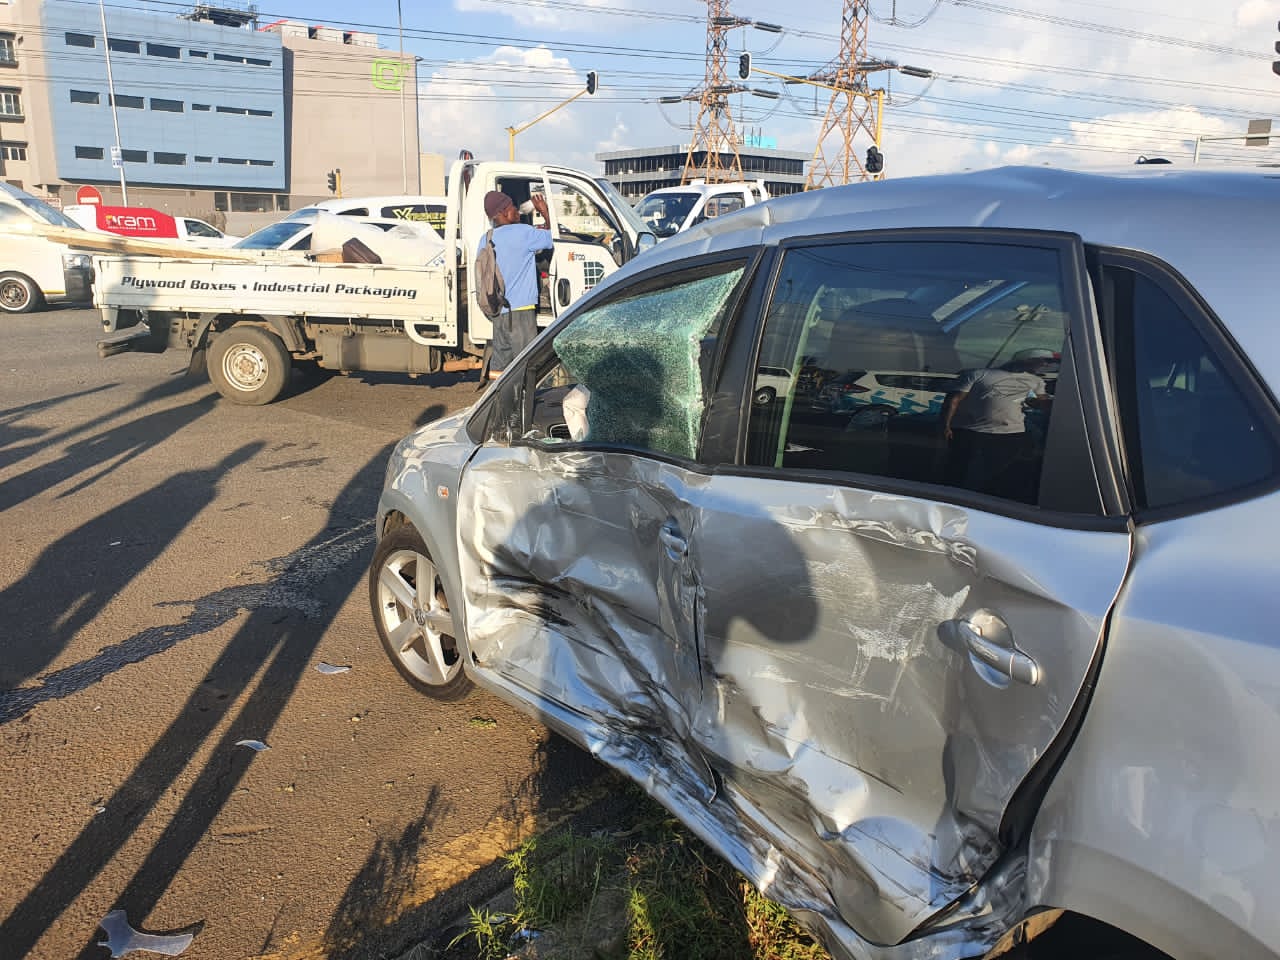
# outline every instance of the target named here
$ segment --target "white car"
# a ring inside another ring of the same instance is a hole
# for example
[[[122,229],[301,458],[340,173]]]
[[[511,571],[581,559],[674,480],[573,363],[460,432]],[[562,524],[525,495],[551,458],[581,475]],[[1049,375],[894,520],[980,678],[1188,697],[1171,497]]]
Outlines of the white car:
[[[337,198],[319,202],[293,212],[285,220],[301,219],[318,209],[343,216],[413,222],[430,226],[436,233],[442,233],[446,218],[446,200],[445,196],[421,195],[389,195],[383,196]]]
[[[786,367],[762,366],[757,369],[753,397],[753,402],[760,405],[766,405],[772,403],[779,397],[785,397],[792,392],[796,376]]]

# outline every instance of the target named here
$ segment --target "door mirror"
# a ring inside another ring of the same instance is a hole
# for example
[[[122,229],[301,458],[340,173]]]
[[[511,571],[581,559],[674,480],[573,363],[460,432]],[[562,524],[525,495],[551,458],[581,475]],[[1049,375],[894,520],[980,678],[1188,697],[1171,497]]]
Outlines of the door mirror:
[[[567,307],[571,300],[571,288],[570,281],[566,278],[560,278],[557,283],[557,299],[560,307]]]
[[[637,252],[642,252],[654,248],[657,242],[654,234],[649,232],[640,232],[637,236],[636,244]]]

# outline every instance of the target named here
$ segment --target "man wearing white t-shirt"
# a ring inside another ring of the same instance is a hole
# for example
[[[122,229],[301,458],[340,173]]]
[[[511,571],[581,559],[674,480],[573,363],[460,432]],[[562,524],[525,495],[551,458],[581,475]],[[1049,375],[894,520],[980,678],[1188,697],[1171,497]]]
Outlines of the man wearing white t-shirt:
[[[948,483],[978,492],[1009,496],[1007,471],[1025,450],[1026,420],[1025,407],[1045,407],[1052,401],[1041,373],[1058,358],[1052,350],[1036,348],[1019,351],[1002,367],[972,370],[962,373],[946,400],[942,416],[942,430],[949,447],[946,475]]]

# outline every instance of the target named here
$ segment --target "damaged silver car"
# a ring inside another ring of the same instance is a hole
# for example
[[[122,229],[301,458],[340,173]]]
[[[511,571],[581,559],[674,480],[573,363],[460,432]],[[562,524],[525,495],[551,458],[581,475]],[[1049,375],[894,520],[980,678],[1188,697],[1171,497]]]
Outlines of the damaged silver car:
[[[1262,958],[1280,953],[1278,765],[1266,759],[1280,740],[1273,524],[1280,520],[1274,242],[1280,178],[1256,172],[1134,171],[1112,175],[1014,168],[829,189],[771,201],[668,241],[611,277],[538,339],[472,409],[419,430],[400,443],[389,461],[369,585],[377,632],[408,681],[436,697],[462,696],[472,682],[526,709],[641,785],[842,957],[911,960],[984,956],[1034,933],[1089,929],[1095,957]],[[760,370],[786,373],[769,403],[758,403]]]

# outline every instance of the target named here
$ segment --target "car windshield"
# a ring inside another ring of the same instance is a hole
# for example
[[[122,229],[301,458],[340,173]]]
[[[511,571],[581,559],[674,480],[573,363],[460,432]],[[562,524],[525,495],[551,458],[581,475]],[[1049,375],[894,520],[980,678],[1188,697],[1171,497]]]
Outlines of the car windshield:
[[[678,232],[680,228],[699,199],[700,195],[694,192],[682,192],[651,195],[645,197],[638,206],[636,210],[637,215],[648,224],[648,228],[658,236],[671,236]]]
[[[74,229],[82,229],[80,225],[60,211],[47,203],[7,184],[0,184],[5,188],[3,192],[9,196],[37,219],[50,225]]]
[[[304,229],[308,224],[299,220],[290,220],[286,219],[263,228],[236,242],[233,246],[240,249],[277,249]]]

